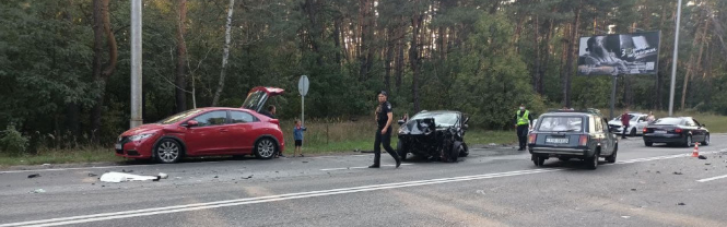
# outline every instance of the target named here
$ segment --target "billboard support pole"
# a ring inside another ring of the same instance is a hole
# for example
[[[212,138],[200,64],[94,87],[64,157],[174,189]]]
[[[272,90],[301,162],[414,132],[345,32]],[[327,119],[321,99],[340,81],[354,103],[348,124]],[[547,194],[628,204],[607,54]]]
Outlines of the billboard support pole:
[[[614,111],[615,107],[616,91],[617,85],[618,75],[614,75],[613,77],[612,75],[612,87],[610,103],[610,118],[608,119],[614,119]]]
[[[674,103],[675,81],[678,59],[678,48],[679,36],[680,20],[682,0],[678,0],[677,16],[675,32],[675,38],[673,58],[672,64],[672,68],[671,81],[670,90],[669,113],[669,117],[673,116]]]

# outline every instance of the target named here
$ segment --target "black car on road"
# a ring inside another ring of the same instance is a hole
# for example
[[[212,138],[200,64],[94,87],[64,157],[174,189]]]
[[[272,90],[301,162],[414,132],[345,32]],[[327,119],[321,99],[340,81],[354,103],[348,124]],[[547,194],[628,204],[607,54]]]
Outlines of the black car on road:
[[[654,143],[664,143],[671,145],[693,146],[697,141],[702,145],[709,145],[710,141],[710,133],[705,124],[702,124],[692,117],[670,117],[668,118],[662,118],[647,126],[643,130],[644,134],[643,139],[646,146],[653,146]]]
[[[460,111],[452,111],[441,110],[437,111],[421,111],[409,119],[398,120],[399,126],[397,152],[404,161],[409,153],[430,159],[436,159],[451,162],[456,162],[458,158],[467,156],[469,153],[464,137],[468,127],[467,123],[469,119],[464,116]]]
[[[584,159],[586,166],[590,169],[596,169],[598,165],[599,157],[604,157],[608,163],[615,163],[618,150],[618,140],[609,127],[605,118],[595,109],[589,109],[587,110],[556,110],[545,113],[540,116],[534,130],[528,134],[528,149],[531,154],[531,158],[536,166],[542,166],[546,160],[552,157],[558,158],[562,161],[567,161],[573,158]]]

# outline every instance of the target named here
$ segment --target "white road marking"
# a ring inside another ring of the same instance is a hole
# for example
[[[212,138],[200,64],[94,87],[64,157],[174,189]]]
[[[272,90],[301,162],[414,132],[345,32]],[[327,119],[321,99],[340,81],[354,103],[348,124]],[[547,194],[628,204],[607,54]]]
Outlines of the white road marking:
[[[90,167],[86,167],[64,168],[60,168],[38,169],[18,170],[0,171],[0,173],[13,173],[32,172],[40,172],[55,171],[74,170],[95,169],[99,169],[120,168],[129,168],[140,167],[155,166],[153,165],[129,165],[125,166],[106,166]]]
[[[726,178],[727,178],[727,175],[724,175],[715,177],[709,178],[707,178],[699,180],[696,181],[702,183],[710,181],[715,180]]]
[[[355,169],[363,169],[368,168],[368,166],[365,166],[361,167],[351,167],[337,168],[319,169],[322,171],[342,170]],[[382,165],[382,167],[395,167],[395,165]],[[401,166],[410,166],[414,164],[412,164],[401,164]]]
[[[560,171],[565,169],[553,168],[543,169],[522,170],[467,176],[403,182],[382,184],[368,185],[356,187],[325,190],[274,195],[213,202],[151,208],[118,212],[104,213],[39,220],[4,224],[0,224],[0,227],[25,226],[53,226],[77,224],[111,220],[147,216],[217,208],[288,200],[327,196],[372,191],[403,188],[458,182],[520,176]],[[657,157],[628,160],[616,163],[617,164],[628,164],[683,157],[688,155],[671,155]],[[707,153],[718,153],[716,152],[704,152]]]

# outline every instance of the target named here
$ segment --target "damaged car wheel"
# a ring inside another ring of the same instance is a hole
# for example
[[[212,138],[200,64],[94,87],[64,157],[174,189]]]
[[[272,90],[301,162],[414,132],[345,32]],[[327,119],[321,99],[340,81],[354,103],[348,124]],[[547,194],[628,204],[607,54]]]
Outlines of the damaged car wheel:
[[[397,142],[397,146],[396,151],[399,156],[401,160],[401,161],[405,161],[407,157],[408,151],[406,148],[404,143],[401,140]]]
[[[467,146],[463,141],[461,145],[462,149],[460,150],[459,157],[467,157],[469,155],[469,151]]]

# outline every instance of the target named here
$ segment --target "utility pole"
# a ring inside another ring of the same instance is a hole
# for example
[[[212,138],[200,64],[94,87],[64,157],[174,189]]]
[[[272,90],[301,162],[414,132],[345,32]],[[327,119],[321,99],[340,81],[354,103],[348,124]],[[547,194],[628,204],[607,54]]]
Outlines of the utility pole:
[[[673,116],[674,99],[676,71],[677,71],[678,55],[679,32],[680,28],[680,20],[681,12],[682,0],[678,0],[677,16],[675,34],[674,52],[673,55],[672,68],[671,81],[670,90],[669,113],[669,117]]]
[[[130,127],[133,128],[142,125],[143,121],[142,116],[142,0],[131,0],[131,112]]]

